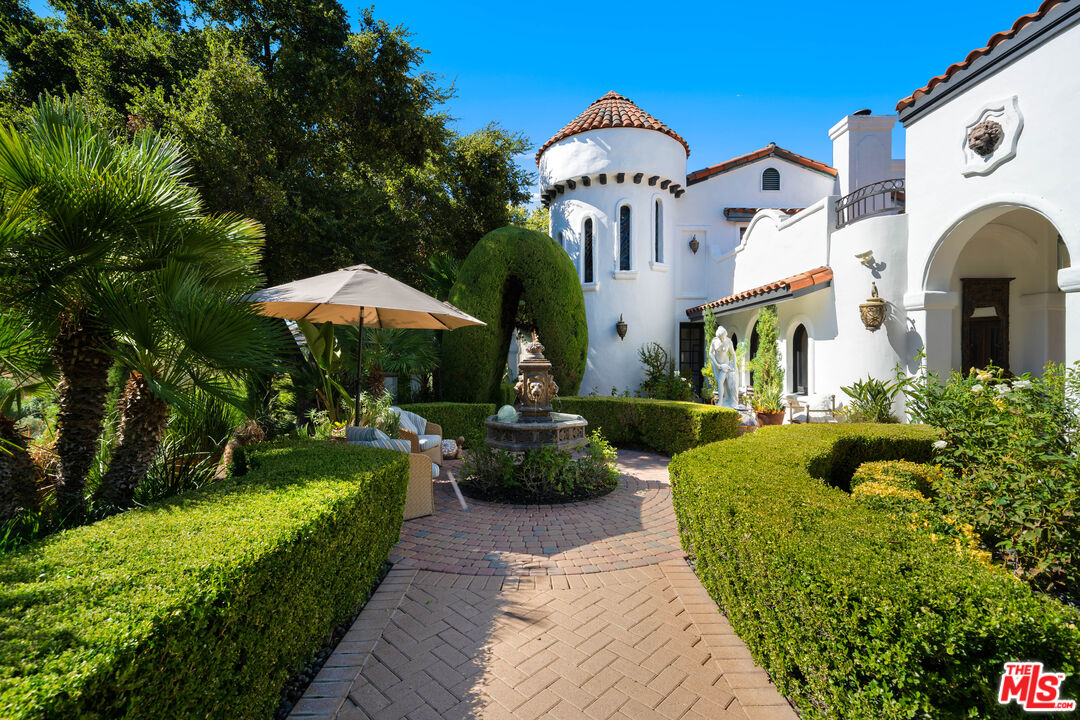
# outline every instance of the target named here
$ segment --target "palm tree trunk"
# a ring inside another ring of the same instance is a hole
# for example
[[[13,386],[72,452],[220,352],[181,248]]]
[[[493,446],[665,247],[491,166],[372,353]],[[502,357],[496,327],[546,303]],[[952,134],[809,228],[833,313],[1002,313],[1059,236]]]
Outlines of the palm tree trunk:
[[[95,510],[106,514],[132,506],[136,488],[145,477],[159,447],[168,419],[169,405],[153,394],[143,374],[133,371],[128,378],[119,405],[121,416],[117,444],[112,454],[109,466],[94,497]]]
[[[58,406],[57,425],[58,430],[57,449],[60,465],[57,487],[57,508],[61,523],[79,523],[85,514],[84,488],[86,479],[98,447],[98,439],[102,431],[106,397],[108,393],[108,375],[112,360],[106,351],[108,335],[85,324],[70,320],[64,322],[56,341],[55,357],[61,378],[57,386],[56,402]]]
[[[13,518],[20,510],[33,512],[38,508],[37,473],[27,449],[26,437],[15,428],[15,422],[12,418],[0,417],[0,523]]]

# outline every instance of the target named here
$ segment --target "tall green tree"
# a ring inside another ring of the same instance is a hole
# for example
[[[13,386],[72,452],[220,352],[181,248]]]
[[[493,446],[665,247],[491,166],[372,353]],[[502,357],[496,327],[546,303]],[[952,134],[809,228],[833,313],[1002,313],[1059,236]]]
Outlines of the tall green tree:
[[[0,115],[17,116],[46,88],[80,95],[84,106],[134,130],[147,125],[176,136],[192,158],[193,178],[212,212],[234,211],[258,220],[267,228],[263,268],[272,284],[364,261],[415,283],[428,258],[443,252],[461,260],[484,233],[510,223],[510,207],[526,202],[529,177],[513,160],[528,149],[527,139],[493,125],[471,134],[455,133],[443,108],[452,93],[422,67],[425,51],[413,43],[410,33],[362,12],[353,31],[346,13],[337,0],[287,1],[210,0],[182,3],[165,0],[55,0],[53,17],[37,17],[23,0],[0,0],[9,6],[11,20],[0,28],[0,51],[8,68],[0,88]]]

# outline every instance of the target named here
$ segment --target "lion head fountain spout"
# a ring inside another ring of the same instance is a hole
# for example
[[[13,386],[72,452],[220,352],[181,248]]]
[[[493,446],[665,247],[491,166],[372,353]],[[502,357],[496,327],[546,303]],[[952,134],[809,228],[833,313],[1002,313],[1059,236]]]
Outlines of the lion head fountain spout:
[[[551,364],[543,355],[544,348],[534,331],[532,341],[524,347],[524,355],[518,361],[519,377],[514,388],[523,420],[543,422],[549,420],[552,410],[552,401],[556,398],[559,389],[551,372]]]
[[[518,413],[507,405],[498,414],[489,416],[485,421],[487,432],[486,443],[493,448],[515,452],[524,452],[546,447],[561,450],[572,450],[587,444],[586,430],[588,423],[582,416],[553,412],[552,403],[556,398],[559,389],[551,372],[551,364],[543,355],[544,347],[533,332],[532,342],[525,345],[518,361],[519,376],[515,388]],[[509,417],[503,417],[504,410]]]

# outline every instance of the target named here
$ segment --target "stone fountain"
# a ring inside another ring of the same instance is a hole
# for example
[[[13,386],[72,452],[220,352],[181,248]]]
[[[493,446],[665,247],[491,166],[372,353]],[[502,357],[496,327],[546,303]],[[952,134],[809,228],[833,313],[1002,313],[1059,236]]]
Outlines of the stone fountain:
[[[552,401],[557,397],[558,387],[551,373],[551,364],[543,355],[544,348],[534,332],[532,341],[524,346],[518,360],[519,375],[515,388],[517,398],[516,407],[519,413],[517,420],[511,423],[500,420],[498,415],[489,416],[485,421],[487,432],[486,442],[494,448],[517,452],[522,452],[543,447],[553,447],[560,450],[568,450],[584,446],[587,441],[586,432],[587,422],[582,416],[552,412]]]

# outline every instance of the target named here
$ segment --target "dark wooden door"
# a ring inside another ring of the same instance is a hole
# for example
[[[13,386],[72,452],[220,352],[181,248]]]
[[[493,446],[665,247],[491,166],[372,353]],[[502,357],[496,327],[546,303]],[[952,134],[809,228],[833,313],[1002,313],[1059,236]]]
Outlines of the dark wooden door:
[[[963,289],[961,341],[961,371],[966,373],[971,367],[982,368],[992,364],[1009,372],[1009,284],[1013,278],[966,278],[961,280]]]
[[[703,323],[680,323],[679,357],[679,371],[682,376],[690,379],[696,395],[700,396],[702,391],[703,377],[701,373],[705,359],[705,336]]]

